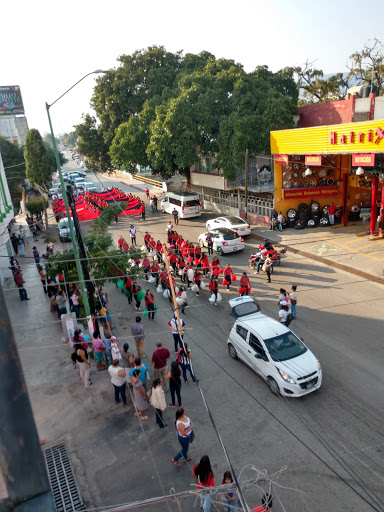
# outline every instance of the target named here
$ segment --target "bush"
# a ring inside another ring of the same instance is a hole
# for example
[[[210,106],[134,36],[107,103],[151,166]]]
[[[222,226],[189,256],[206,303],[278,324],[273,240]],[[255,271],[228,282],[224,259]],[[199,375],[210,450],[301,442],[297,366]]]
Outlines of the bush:
[[[44,206],[46,207],[48,206],[48,202],[46,198],[43,196],[39,196],[41,197],[36,197],[26,202],[26,207],[27,211],[33,214],[38,214],[44,211]]]

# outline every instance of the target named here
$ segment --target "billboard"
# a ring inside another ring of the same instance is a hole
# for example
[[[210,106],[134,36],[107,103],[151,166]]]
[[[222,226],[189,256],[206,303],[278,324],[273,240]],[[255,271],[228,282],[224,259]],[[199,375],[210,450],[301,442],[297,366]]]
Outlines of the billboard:
[[[17,115],[24,114],[24,108],[21,95],[20,86],[0,86],[0,117],[10,115]]]

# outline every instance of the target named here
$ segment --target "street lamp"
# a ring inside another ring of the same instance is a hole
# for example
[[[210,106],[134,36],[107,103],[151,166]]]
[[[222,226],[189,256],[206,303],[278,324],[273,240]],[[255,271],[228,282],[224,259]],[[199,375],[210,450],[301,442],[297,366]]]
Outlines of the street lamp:
[[[55,154],[56,163],[59,174],[60,181],[63,198],[68,221],[68,226],[70,231],[70,235],[74,251],[77,272],[79,277],[84,303],[85,312],[89,322],[91,313],[90,310],[88,296],[84,289],[84,277],[82,265],[79,256],[79,249],[73,225],[73,221],[70,214],[69,206],[66,188],[63,177],[58,153],[50,115],[50,108],[78,84],[92,74],[99,74],[109,72],[98,69],[85,75],[58,98],[50,104],[46,103],[46,107],[50,129],[54,154]]]

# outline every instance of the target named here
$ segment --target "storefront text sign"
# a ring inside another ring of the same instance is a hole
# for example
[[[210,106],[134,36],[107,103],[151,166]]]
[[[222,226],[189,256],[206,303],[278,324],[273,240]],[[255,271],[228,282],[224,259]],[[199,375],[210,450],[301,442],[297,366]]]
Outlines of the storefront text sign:
[[[288,164],[289,160],[288,159],[288,155],[284,155],[278,154],[279,155],[275,155],[275,163],[278,164]]]
[[[335,196],[339,195],[339,187],[337,186],[329,187],[306,188],[300,189],[293,189],[283,190],[283,198],[286,199],[302,198],[311,197],[320,197]]]
[[[312,166],[321,166],[322,164],[322,156],[320,155],[309,155],[305,156],[305,165]]]
[[[369,167],[374,166],[375,159],[375,155],[373,154],[353,154],[352,157],[352,166],[359,166],[363,167],[365,166]]]
[[[338,132],[334,131],[330,131],[330,144],[334,145],[341,144],[352,144],[356,142],[361,143],[368,142],[372,142],[378,144],[380,140],[384,138],[384,130],[379,127],[377,127],[375,131],[370,129],[365,132],[359,132],[351,131],[347,134],[338,135]]]

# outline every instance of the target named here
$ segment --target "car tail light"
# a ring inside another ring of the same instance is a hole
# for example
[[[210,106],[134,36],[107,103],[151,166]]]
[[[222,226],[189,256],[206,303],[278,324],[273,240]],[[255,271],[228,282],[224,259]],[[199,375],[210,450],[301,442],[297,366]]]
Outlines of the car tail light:
[[[248,225],[247,228],[250,229],[250,225]]]
[[[228,246],[228,243],[224,241],[222,244],[224,246]]]
[[[236,231],[238,231],[238,228],[233,227],[232,229]]]
[[[184,213],[184,206],[182,206],[182,210]]]
[[[242,236],[241,238],[241,242],[244,242],[244,238]]]

